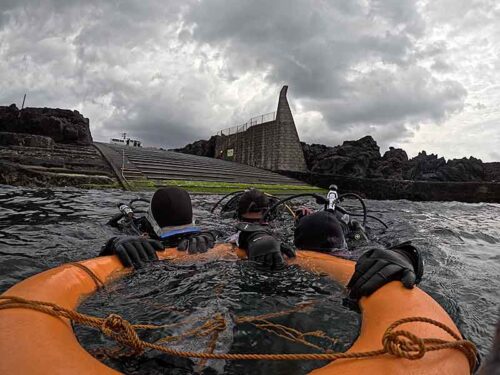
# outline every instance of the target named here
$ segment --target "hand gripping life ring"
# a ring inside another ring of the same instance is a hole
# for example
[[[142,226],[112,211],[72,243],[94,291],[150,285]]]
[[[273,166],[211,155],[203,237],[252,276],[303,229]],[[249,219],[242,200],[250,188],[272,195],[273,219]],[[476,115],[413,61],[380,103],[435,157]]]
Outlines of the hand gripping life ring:
[[[87,353],[79,344],[68,320],[25,308],[0,309],[0,374],[118,374],[118,372],[106,366]],[[444,323],[460,336],[459,331],[451,319],[438,303],[418,288],[407,290],[398,282],[391,282],[370,296],[359,301],[363,316],[360,335],[348,352],[355,352],[379,349],[385,329],[396,320],[411,316],[424,316]],[[365,359],[340,359],[312,372],[316,374],[469,374],[469,364],[464,354],[457,350],[447,349],[428,353],[420,360],[409,360],[386,355]],[[50,302],[69,309],[76,309],[81,300],[96,290],[96,283],[84,269],[68,264],[35,275],[11,287],[1,296],[15,296],[30,300]],[[300,251],[292,262],[310,271],[324,273],[345,285],[354,271],[354,262],[315,252]],[[105,256],[80,262],[103,282],[123,274],[124,268],[115,256]],[[171,248],[159,253],[160,258],[178,261],[188,257],[198,257],[212,259],[243,256],[242,250],[234,251],[230,244],[220,244],[206,254],[190,255]],[[421,323],[407,323],[402,328],[422,337],[430,337],[450,340],[450,336],[434,326]]]

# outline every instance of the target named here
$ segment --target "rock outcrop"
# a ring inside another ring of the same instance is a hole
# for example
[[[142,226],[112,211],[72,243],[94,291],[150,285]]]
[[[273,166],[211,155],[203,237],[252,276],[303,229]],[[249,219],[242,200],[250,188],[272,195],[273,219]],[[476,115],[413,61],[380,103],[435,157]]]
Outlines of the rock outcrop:
[[[426,151],[422,151],[415,157],[409,160],[405,166],[405,170],[403,174],[403,178],[407,180],[417,180],[436,181],[440,180],[439,176],[437,172],[440,169],[446,166],[446,161],[443,157],[439,158],[438,155],[433,154],[427,155]]]
[[[208,157],[215,157],[215,151],[216,141],[218,136],[213,136],[208,140],[200,140],[187,145],[183,148],[175,149],[169,151],[174,151],[182,153]]]
[[[378,161],[372,161],[372,168],[370,171],[370,178],[379,178],[399,180],[403,179],[403,173],[408,162],[408,158],[407,153],[403,150],[398,148],[390,147],[390,149],[384,153],[383,157]]]
[[[7,107],[5,106],[0,106],[0,132],[21,133],[44,136],[52,138],[55,142],[69,144],[88,145],[92,144],[92,138],[89,127],[89,120],[85,118],[77,111],[47,108],[25,108],[20,110],[13,104]]]
[[[447,161],[443,158],[433,154],[428,155],[423,151],[414,158],[408,161],[403,174],[403,179],[413,180],[436,181],[490,181],[485,171],[484,165],[481,160],[473,157],[458,159],[452,159]]]
[[[93,147],[92,138],[89,127],[89,121],[76,111],[45,108],[28,108],[20,110],[14,105],[6,107],[0,107],[0,184],[46,187],[51,186],[110,187],[117,186],[117,182],[112,170],[97,149]]]
[[[392,147],[381,157],[379,147],[373,138],[368,135],[356,141],[345,141],[341,146],[331,147],[315,144],[309,145],[302,143],[304,153],[308,168],[312,173],[336,175],[363,178],[379,178],[395,180],[434,181],[491,181],[494,174],[494,168],[485,169],[485,164],[480,160],[473,157],[458,159],[447,160],[434,154],[429,155],[423,151],[410,160],[404,150]]]
[[[485,172],[488,180],[499,182],[500,182],[500,162],[491,162],[489,163],[484,163]]]
[[[371,136],[366,136],[356,141],[345,141],[341,146],[331,147],[316,145],[303,152],[307,153],[306,160],[309,169],[315,173],[328,174],[347,175],[355,177],[368,177],[370,174],[370,170],[374,161],[381,159],[379,146]],[[314,155],[313,152],[320,152]]]

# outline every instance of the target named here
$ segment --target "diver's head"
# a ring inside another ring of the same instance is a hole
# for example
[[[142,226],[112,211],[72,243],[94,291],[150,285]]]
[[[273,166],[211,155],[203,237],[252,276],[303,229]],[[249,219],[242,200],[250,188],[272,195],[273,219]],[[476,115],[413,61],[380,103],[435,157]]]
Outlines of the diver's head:
[[[320,211],[302,217],[298,221],[295,228],[294,237],[294,244],[298,249],[311,250],[323,252],[333,252],[339,250],[346,250],[347,246],[342,227],[340,223],[333,212],[327,211]]]
[[[193,216],[191,198],[186,190],[175,187],[165,187],[157,190],[153,195],[148,212],[147,219],[156,235],[162,239],[174,235],[193,232],[199,230],[193,226]]]
[[[252,222],[261,220],[264,212],[269,208],[270,202],[268,196],[264,193],[256,189],[250,189],[242,194],[239,200],[237,209],[238,219],[244,221],[248,221]]]

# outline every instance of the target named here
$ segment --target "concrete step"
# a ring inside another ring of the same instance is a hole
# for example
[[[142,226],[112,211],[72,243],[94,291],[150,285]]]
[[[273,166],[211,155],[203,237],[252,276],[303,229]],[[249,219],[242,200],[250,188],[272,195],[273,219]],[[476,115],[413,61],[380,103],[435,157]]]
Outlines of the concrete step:
[[[155,181],[170,180],[205,181],[255,184],[275,184],[308,186],[304,183],[276,173],[242,164],[222,160],[148,148],[136,148],[117,145],[98,143],[97,147],[108,156],[108,160],[115,166],[115,170],[121,173],[122,163],[125,167],[123,173],[126,179],[147,179]]]
[[[215,165],[208,163],[199,163],[193,164],[180,161],[181,162],[169,161],[165,160],[159,161],[151,159],[147,161],[143,159],[139,160],[131,157],[129,160],[135,163],[138,168],[145,170],[176,170],[180,168],[184,170],[188,170],[193,173],[218,172],[230,175],[232,175],[237,178],[243,176],[272,179],[273,180],[286,181],[290,184],[303,184],[302,182],[264,170],[257,169],[252,167],[248,168],[240,168],[238,163],[236,168],[225,168],[219,165]]]
[[[200,167],[192,165],[177,165],[168,163],[162,164],[149,165],[149,164],[140,163],[135,165],[143,171],[165,171],[165,173],[172,171],[177,171],[181,169],[186,172],[193,173],[213,173],[222,172],[226,174],[231,175],[235,177],[239,177],[244,176],[261,178],[273,178],[276,176],[271,176],[266,173],[256,173],[252,171],[240,170],[226,170],[219,168]]]

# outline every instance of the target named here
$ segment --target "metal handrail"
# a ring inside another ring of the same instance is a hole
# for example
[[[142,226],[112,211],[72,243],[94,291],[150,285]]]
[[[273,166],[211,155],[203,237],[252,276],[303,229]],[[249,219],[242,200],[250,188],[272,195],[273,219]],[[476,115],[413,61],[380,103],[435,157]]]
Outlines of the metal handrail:
[[[268,113],[253,117],[244,124],[238,125],[221,130],[217,132],[217,135],[231,135],[243,132],[247,130],[251,127],[257,125],[267,122],[274,121],[276,118],[276,111]]]

